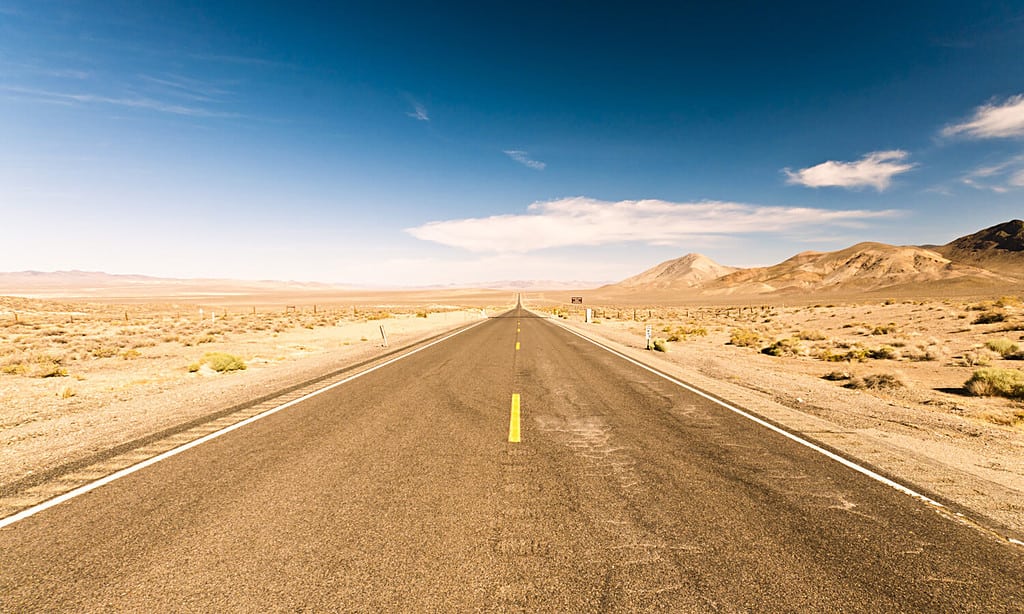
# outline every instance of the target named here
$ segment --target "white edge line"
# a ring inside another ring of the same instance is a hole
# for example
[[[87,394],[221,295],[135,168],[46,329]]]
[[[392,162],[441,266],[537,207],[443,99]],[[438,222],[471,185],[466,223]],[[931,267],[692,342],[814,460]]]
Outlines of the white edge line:
[[[879,474],[859,464],[813,443],[797,435],[770,423],[758,417],[699,390],[578,332],[551,318],[546,318],[564,330],[662,378],[775,432],[793,441],[809,448],[857,472],[938,509],[973,527],[980,528],[992,535],[996,535],[1015,546],[1024,546],[1024,542],[984,527],[969,519],[959,512],[954,512],[943,504],[906,486]]]
[[[659,371],[565,326],[556,322],[562,329],[660,377],[754,422],[793,441],[809,448],[849,468],[899,491],[935,507],[948,510],[945,505],[875,472],[844,457],[830,451],[780,427],[699,390],[685,383]]]
[[[247,425],[257,421],[368,374],[422,351],[478,326],[489,320],[481,320],[451,334],[365,370],[288,402],[265,411],[211,433],[89,483],[4,518],[0,519],[0,530],[29,517],[141,470]]]

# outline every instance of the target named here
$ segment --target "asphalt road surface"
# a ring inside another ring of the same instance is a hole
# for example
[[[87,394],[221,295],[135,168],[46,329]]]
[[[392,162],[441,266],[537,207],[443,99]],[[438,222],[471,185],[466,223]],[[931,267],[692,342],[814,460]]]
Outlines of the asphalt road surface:
[[[414,355],[0,530],[0,611],[607,611],[742,612],[1021,611],[1024,606],[1024,550],[940,515],[934,509],[650,373],[518,308]]]

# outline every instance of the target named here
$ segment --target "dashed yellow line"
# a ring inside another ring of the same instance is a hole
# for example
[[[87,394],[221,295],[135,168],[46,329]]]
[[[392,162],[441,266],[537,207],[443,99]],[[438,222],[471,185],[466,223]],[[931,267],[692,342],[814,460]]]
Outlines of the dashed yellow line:
[[[515,347],[515,348],[517,351],[520,350],[520,343],[521,342],[517,341]]]
[[[520,394],[513,392],[511,400],[511,406],[509,430],[508,442],[512,443],[518,443],[521,441],[520,408]]]

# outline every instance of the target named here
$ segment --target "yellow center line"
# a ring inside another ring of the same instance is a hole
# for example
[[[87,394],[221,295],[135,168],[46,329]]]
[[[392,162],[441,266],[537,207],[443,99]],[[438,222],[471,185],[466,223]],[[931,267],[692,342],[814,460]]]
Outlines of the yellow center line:
[[[520,350],[520,343],[521,342],[517,341],[515,347],[515,348],[517,351]]]
[[[520,428],[520,394],[513,392],[511,400],[511,410],[508,441],[511,443],[518,443],[521,441]]]

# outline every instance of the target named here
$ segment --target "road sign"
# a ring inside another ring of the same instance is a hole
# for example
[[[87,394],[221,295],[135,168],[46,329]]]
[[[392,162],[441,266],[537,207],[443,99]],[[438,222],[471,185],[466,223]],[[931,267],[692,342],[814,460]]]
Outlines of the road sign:
[[[645,333],[646,339],[649,343],[651,341],[652,337],[652,325],[647,325],[645,329]]]
[[[571,298],[571,304],[583,304],[583,297],[574,296],[572,297]]]

